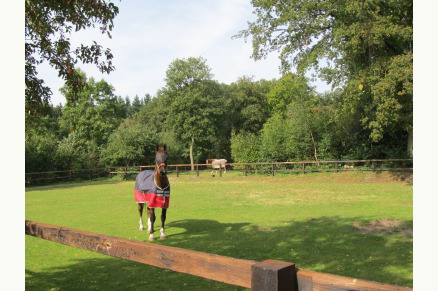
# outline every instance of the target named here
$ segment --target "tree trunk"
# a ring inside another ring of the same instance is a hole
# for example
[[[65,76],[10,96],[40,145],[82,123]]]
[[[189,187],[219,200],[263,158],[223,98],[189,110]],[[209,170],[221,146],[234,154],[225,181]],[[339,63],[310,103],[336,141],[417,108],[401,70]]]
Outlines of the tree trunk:
[[[194,140],[194,136],[192,136],[192,140],[190,146],[190,155],[191,167],[191,171],[194,171],[194,161],[193,154]]]
[[[408,153],[410,158],[413,158],[413,128],[409,130],[408,131],[408,140],[407,147]]]
[[[311,137],[313,143],[314,151],[314,157],[317,164],[319,166],[317,151],[316,143],[314,138],[313,133],[314,132],[310,131]]]

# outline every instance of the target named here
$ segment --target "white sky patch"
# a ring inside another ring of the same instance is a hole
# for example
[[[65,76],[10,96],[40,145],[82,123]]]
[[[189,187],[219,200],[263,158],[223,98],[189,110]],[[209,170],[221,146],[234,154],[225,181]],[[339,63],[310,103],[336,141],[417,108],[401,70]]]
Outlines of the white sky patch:
[[[166,71],[173,60],[192,57],[204,57],[216,81],[229,84],[244,76],[253,76],[254,80],[280,78],[278,54],[272,53],[265,59],[257,62],[250,58],[252,51],[252,46],[250,42],[245,43],[243,39],[231,39],[231,37],[247,27],[247,21],[254,20],[253,8],[249,0],[218,0],[198,1],[194,0],[176,1],[131,0],[127,1],[116,2],[119,12],[114,21],[114,28],[112,32],[112,40],[100,33],[99,29],[89,29],[71,35],[72,49],[82,44],[92,44],[93,39],[105,48],[110,48],[114,56],[113,63],[116,69],[109,74],[101,74],[95,65],[78,64],[78,67],[86,73],[88,77],[92,77],[98,80],[104,79],[115,88],[115,94],[124,98],[128,96],[131,100],[137,95],[142,98],[147,92],[154,96],[158,90],[165,86]],[[65,98],[59,93],[59,89],[65,82],[57,76],[57,72],[45,63],[39,67],[39,75],[53,91],[52,100],[53,104],[65,103]]]

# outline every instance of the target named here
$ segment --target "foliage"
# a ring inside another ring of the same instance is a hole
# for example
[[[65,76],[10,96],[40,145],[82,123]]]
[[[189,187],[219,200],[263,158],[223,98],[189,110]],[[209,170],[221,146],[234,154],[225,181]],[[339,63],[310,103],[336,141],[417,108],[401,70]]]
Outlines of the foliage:
[[[231,137],[231,155],[234,162],[238,163],[242,163],[261,162],[261,158],[260,149],[260,137],[256,134],[244,131],[238,134],[233,133]]]
[[[301,98],[305,98],[310,95],[312,90],[308,85],[308,80],[304,77],[289,73],[285,75],[277,82],[275,84],[269,92],[267,96],[267,100],[269,105],[270,111],[273,113],[285,113],[289,104],[295,100],[296,101]]]
[[[166,72],[166,76],[165,80],[166,84],[166,89],[172,91],[176,91],[181,89],[188,88],[196,87],[201,84],[205,81],[211,80],[213,76],[210,69],[206,63],[206,59],[200,57],[196,58],[190,57],[186,59],[177,59],[173,61],[169,66]]]
[[[269,114],[266,94],[269,92],[272,82],[254,81],[253,78],[243,76],[237,80],[237,82],[233,83],[229,86],[226,106],[228,109],[231,129],[238,133],[243,132],[241,131],[256,133],[262,128],[267,119]]]
[[[46,62],[58,72],[59,77],[63,78],[72,89],[72,93],[77,93],[83,85],[83,79],[75,69],[78,61],[94,64],[103,72],[111,72],[114,68],[112,61],[113,55],[109,49],[104,50],[100,45],[95,42],[91,45],[83,45],[72,50],[69,37],[73,31],[77,32],[98,25],[101,32],[111,37],[110,32],[113,28],[113,20],[119,10],[113,3],[102,0],[79,0],[69,1],[27,0],[25,4],[25,82],[26,114],[36,114],[46,107],[50,99],[51,91],[37,75],[37,65]],[[74,100],[76,95],[69,95],[70,100]]]
[[[74,89],[66,84],[60,90],[67,99],[70,99],[71,95],[77,94],[77,100],[66,103],[60,123],[64,129],[70,133],[75,132],[80,139],[89,142],[94,142],[98,148],[107,143],[109,136],[118,126],[126,116],[126,107],[123,99],[114,95],[114,88],[104,80],[95,83],[94,78],[90,78],[84,82],[85,86],[78,93],[74,93]],[[83,79],[87,79],[84,73],[79,72]]]
[[[346,114],[358,112],[363,126],[369,130],[369,138],[374,142],[380,141],[388,131],[401,127],[407,130],[412,127],[413,38],[412,11],[413,3],[409,0],[383,1],[368,0],[354,1],[326,1],[296,0],[288,1],[252,0],[257,19],[249,24],[248,28],[237,35],[246,39],[252,35],[253,52],[252,57],[257,60],[262,58],[272,51],[281,51],[280,57],[283,73],[289,72],[294,65],[301,74],[312,67],[321,77],[344,90],[344,108]]]
[[[79,169],[89,168],[93,166],[89,162],[89,158],[87,154],[87,149],[86,144],[84,140],[80,139],[76,133],[72,132],[66,137],[59,141],[56,150],[56,156],[58,163],[58,169],[62,170]]]
[[[249,77],[242,77],[230,85],[202,78],[212,75],[203,58],[193,58],[189,60],[178,60],[169,66],[169,85],[161,89],[153,99],[149,94],[143,98],[135,97],[132,104],[128,97],[124,99],[114,94],[114,88],[104,80],[98,82],[78,71],[85,85],[76,94],[67,83],[61,90],[67,99],[75,93],[77,99],[68,101],[65,106],[47,106],[48,115],[36,115],[33,123],[26,123],[26,171],[75,169],[102,166],[122,166],[153,164],[155,144],[167,144],[172,154],[170,163],[202,163],[208,158],[225,158],[230,162],[256,162],[340,159],[407,158],[406,149],[407,133],[404,127],[395,126],[377,143],[369,139],[370,129],[364,128],[361,119],[363,110],[346,113],[344,90],[317,95],[309,85],[307,79],[296,74],[286,74],[279,80],[262,80],[256,81]],[[176,85],[175,80],[184,80],[185,84]],[[186,76],[205,76],[197,79]],[[205,72],[191,72],[200,68]]]
[[[56,153],[57,141],[55,133],[50,131],[44,131],[30,130],[28,134],[26,134],[25,141],[25,172],[35,172],[56,170],[57,169],[55,157]]]
[[[150,149],[154,147],[157,139],[155,131],[148,130],[140,124],[131,119],[126,119],[110,137],[108,144],[102,153],[102,163],[109,165],[116,166],[123,165],[127,166],[132,165],[136,165],[153,164],[153,158],[154,156]]]
[[[224,113],[224,109],[219,103],[220,87],[218,83],[211,80],[212,75],[205,59],[201,57],[197,58],[179,59],[172,62],[166,72],[166,87],[162,92],[163,96],[169,105],[168,116],[162,116],[162,118],[169,118],[169,125],[178,140],[189,148],[189,154],[191,165],[203,155],[203,149],[208,148],[213,142],[215,131],[218,127],[218,118]]]

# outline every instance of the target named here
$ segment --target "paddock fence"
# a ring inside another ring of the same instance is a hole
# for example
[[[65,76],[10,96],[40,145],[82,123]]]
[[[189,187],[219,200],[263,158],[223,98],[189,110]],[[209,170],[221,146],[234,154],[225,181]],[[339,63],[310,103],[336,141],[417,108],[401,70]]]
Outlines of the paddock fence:
[[[413,171],[413,159],[373,159],[371,160],[350,160],[328,161],[309,161],[287,162],[270,162],[248,163],[226,163],[226,171],[237,172],[241,172],[245,176],[252,174],[266,174],[274,176],[276,173],[285,174],[297,173],[324,172],[366,171],[380,172],[385,171],[392,171],[396,172],[405,171]],[[168,166],[170,173],[174,173],[178,177],[180,173],[195,172],[199,176],[199,172],[212,171],[211,164],[194,164],[192,169],[192,164],[177,164]],[[224,170],[220,169],[212,173],[222,176]],[[149,168],[154,168],[153,164],[152,166],[140,166],[141,170]]]
[[[94,233],[53,225],[33,221],[25,220],[25,234],[28,235],[110,256],[191,275],[228,284],[252,289],[256,291],[291,290],[381,290],[413,290],[412,288],[402,287],[346,277],[298,269],[294,263],[285,262],[274,260],[266,260],[261,262],[239,259],[163,245]]]
[[[254,174],[263,174],[268,175],[300,173],[321,172],[371,171],[376,172],[388,171],[395,172],[413,171],[413,159],[374,159],[370,160],[350,160],[328,161],[309,161],[287,162],[271,162],[249,163],[226,163],[226,172],[238,172],[246,176]],[[154,169],[155,165],[142,165],[138,166],[125,166],[91,169],[37,172],[25,173],[25,185],[42,185],[60,181],[69,182],[77,180],[93,180],[103,178],[110,178],[116,175],[121,176],[125,179],[134,179],[139,172],[148,169]],[[169,175],[174,175],[178,178],[180,174],[195,174],[198,176],[202,173],[208,173],[212,172],[211,164],[193,164],[193,168],[191,164],[176,164],[168,166]],[[211,174],[222,176],[224,172],[224,169],[219,169]]]

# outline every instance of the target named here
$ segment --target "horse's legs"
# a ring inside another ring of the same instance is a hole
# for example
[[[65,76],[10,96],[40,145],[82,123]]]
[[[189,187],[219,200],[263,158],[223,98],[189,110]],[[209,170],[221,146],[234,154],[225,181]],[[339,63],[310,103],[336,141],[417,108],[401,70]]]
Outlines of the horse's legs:
[[[166,208],[162,208],[161,219],[161,227],[160,234],[161,232],[160,239],[163,240],[167,239],[167,236],[165,234],[165,225],[167,210]]]
[[[140,230],[144,230],[143,222],[142,217],[144,205],[144,203],[138,203],[138,209],[140,216],[139,224],[139,228]]]
[[[154,240],[154,223],[156,218],[155,213],[155,209],[153,208],[149,208],[149,207],[147,208],[148,214],[148,232],[150,233],[149,240],[152,241]]]

